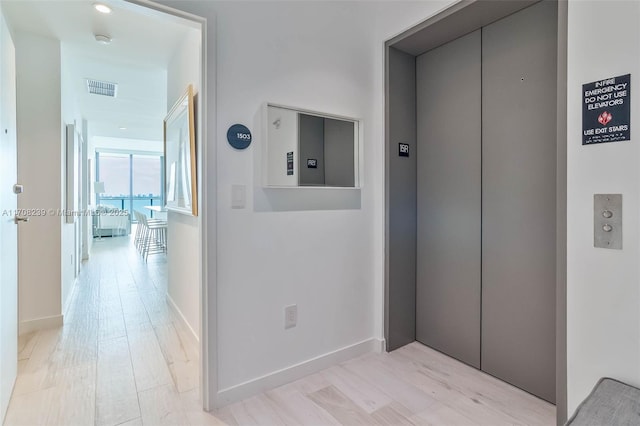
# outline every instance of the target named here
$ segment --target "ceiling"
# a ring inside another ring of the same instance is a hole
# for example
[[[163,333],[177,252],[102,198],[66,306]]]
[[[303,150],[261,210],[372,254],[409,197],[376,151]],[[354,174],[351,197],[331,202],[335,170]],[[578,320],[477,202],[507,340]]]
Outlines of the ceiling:
[[[91,135],[99,136],[154,140],[162,139],[162,121],[167,111],[166,98],[166,70],[169,62],[189,33],[200,30],[198,24],[120,0],[99,1],[113,9],[110,14],[98,13],[93,6],[94,1],[84,0],[12,0],[3,2],[3,12],[15,33],[24,32],[61,40],[61,66],[64,95],[72,93],[81,116],[88,120]],[[86,78],[118,83],[117,98],[111,98],[87,93]],[[112,42],[106,45],[96,42],[94,33],[112,37]]]

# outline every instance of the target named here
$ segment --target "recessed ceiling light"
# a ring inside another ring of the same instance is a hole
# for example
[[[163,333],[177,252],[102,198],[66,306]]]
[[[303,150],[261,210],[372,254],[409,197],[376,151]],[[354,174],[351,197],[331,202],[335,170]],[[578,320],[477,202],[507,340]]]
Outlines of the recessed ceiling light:
[[[120,130],[127,130],[127,127],[119,127]]]
[[[98,34],[94,34],[95,38],[96,41],[102,44],[110,44],[112,40],[111,37],[104,35]]]
[[[95,3],[93,6],[97,11],[104,14],[108,14],[111,13],[111,8],[108,6],[104,4],[100,3]]]

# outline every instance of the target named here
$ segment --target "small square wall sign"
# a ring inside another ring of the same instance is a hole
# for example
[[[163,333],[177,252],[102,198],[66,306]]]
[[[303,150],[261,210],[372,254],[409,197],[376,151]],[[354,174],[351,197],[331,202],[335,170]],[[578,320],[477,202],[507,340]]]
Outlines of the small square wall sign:
[[[403,143],[399,143],[399,156],[402,157],[409,157],[409,144]]]

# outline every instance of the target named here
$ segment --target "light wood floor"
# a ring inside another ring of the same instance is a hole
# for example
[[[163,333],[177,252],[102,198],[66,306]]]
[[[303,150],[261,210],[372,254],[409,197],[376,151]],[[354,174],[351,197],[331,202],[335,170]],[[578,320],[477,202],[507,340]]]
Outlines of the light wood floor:
[[[22,336],[19,343],[19,374],[5,423],[11,425],[342,425],[554,425],[555,409],[552,405],[417,343],[412,344],[388,354],[370,354],[341,364],[287,385],[209,413],[201,412],[198,394],[199,361],[197,353],[165,304],[166,266],[164,256],[150,256],[148,265],[141,261],[128,238],[119,237],[95,242],[91,261],[84,265],[63,327]]]

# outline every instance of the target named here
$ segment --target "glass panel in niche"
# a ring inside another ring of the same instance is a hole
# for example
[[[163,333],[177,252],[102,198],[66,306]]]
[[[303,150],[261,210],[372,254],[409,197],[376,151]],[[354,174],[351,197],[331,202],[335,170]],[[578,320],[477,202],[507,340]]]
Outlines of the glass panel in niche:
[[[267,105],[267,145],[264,164],[265,168],[265,185],[281,187],[358,187],[358,138],[359,124],[357,120],[298,110],[292,108]]]

